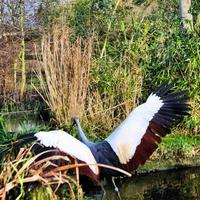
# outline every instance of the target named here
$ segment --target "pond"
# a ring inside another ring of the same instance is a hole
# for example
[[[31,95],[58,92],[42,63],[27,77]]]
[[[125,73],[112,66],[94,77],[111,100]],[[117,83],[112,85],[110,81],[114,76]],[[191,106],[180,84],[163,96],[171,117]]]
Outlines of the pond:
[[[138,175],[130,179],[122,180],[121,183],[118,183],[120,190],[121,196],[123,200],[200,200],[200,168],[192,168],[190,169],[173,170],[162,172],[156,172],[148,174]],[[107,192],[106,195],[106,200],[113,200],[118,199],[111,184],[105,188]],[[94,195],[90,195],[91,199],[100,199],[99,195],[92,194]]]
[[[45,125],[44,121],[39,118],[37,113],[25,113],[21,112],[21,113],[5,115],[4,118],[6,123],[7,129],[10,132],[22,131],[27,130],[33,129],[39,126]]]

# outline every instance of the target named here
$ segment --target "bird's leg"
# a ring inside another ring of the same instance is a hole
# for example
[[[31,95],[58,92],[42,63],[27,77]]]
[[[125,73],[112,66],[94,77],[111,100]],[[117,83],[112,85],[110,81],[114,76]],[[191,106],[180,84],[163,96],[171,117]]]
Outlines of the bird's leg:
[[[112,177],[112,184],[113,182],[115,192],[116,192],[119,199],[120,200],[121,200],[121,197],[119,189],[116,185],[115,181],[115,177]]]
[[[106,191],[102,183],[99,183],[100,186],[102,191],[102,198],[101,199],[103,200],[104,199],[106,195]]]

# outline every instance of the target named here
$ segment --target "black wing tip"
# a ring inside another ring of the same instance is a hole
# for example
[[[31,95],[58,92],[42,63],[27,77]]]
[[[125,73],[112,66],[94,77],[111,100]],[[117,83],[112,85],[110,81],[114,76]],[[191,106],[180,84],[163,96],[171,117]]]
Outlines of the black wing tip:
[[[174,81],[170,83],[170,82],[166,80],[167,81],[165,81],[157,88],[158,89],[154,91],[154,95],[155,94],[160,97],[162,97],[170,92],[171,90],[174,86],[176,82]]]
[[[164,104],[163,105],[153,119],[155,121],[159,124],[164,127],[167,126],[170,128],[179,123],[183,120],[184,116],[189,115],[190,115],[191,106],[188,102],[189,98],[190,100],[189,91],[187,90],[183,90],[179,92],[174,91],[173,88],[175,85],[176,81],[174,81],[170,83],[168,81],[164,81],[162,85],[153,93],[159,96]]]
[[[173,89],[175,85],[178,82],[176,81],[172,81],[171,83],[168,81],[164,81],[153,93],[162,98],[162,100],[168,101],[172,100],[172,101],[176,99],[178,100],[182,100],[186,101],[191,98],[189,96],[189,91],[187,90],[183,90],[179,92],[175,92]]]

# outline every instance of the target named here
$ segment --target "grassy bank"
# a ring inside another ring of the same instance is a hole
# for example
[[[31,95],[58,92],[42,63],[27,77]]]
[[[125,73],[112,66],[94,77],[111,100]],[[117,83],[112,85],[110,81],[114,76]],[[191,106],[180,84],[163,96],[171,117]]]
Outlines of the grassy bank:
[[[156,171],[174,169],[175,169],[200,166],[199,157],[200,159],[200,136],[198,135],[190,136],[192,135],[182,135],[179,133],[175,134],[169,135],[164,138],[156,152],[151,156],[151,159],[146,162],[144,166],[142,166],[138,169],[138,173],[148,173],[152,171]]]

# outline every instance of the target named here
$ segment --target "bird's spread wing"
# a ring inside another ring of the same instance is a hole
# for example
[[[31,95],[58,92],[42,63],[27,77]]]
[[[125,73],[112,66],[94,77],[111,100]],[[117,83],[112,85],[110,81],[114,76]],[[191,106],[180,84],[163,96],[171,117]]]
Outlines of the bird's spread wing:
[[[52,131],[46,132],[43,131],[36,133],[35,136],[40,143],[47,147],[50,147],[57,148],[75,158],[76,158],[81,161],[84,162],[89,165],[89,167],[95,175],[98,175],[99,174],[99,170],[95,159],[89,148],[84,144],[69,134],[61,130],[56,130]]]
[[[133,170],[137,168],[139,164],[144,164],[145,162],[155,150],[158,147],[157,144],[160,143],[162,137],[169,133],[172,126],[178,123],[184,116],[188,114],[187,112],[190,108],[186,102],[188,98],[185,91],[177,93],[171,91],[172,85],[169,85],[165,82],[157,91],[151,94],[148,98],[146,102],[137,107],[129,115],[120,125],[106,140],[111,146],[114,151],[117,155],[121,164],[127,165],[129,170]]]

